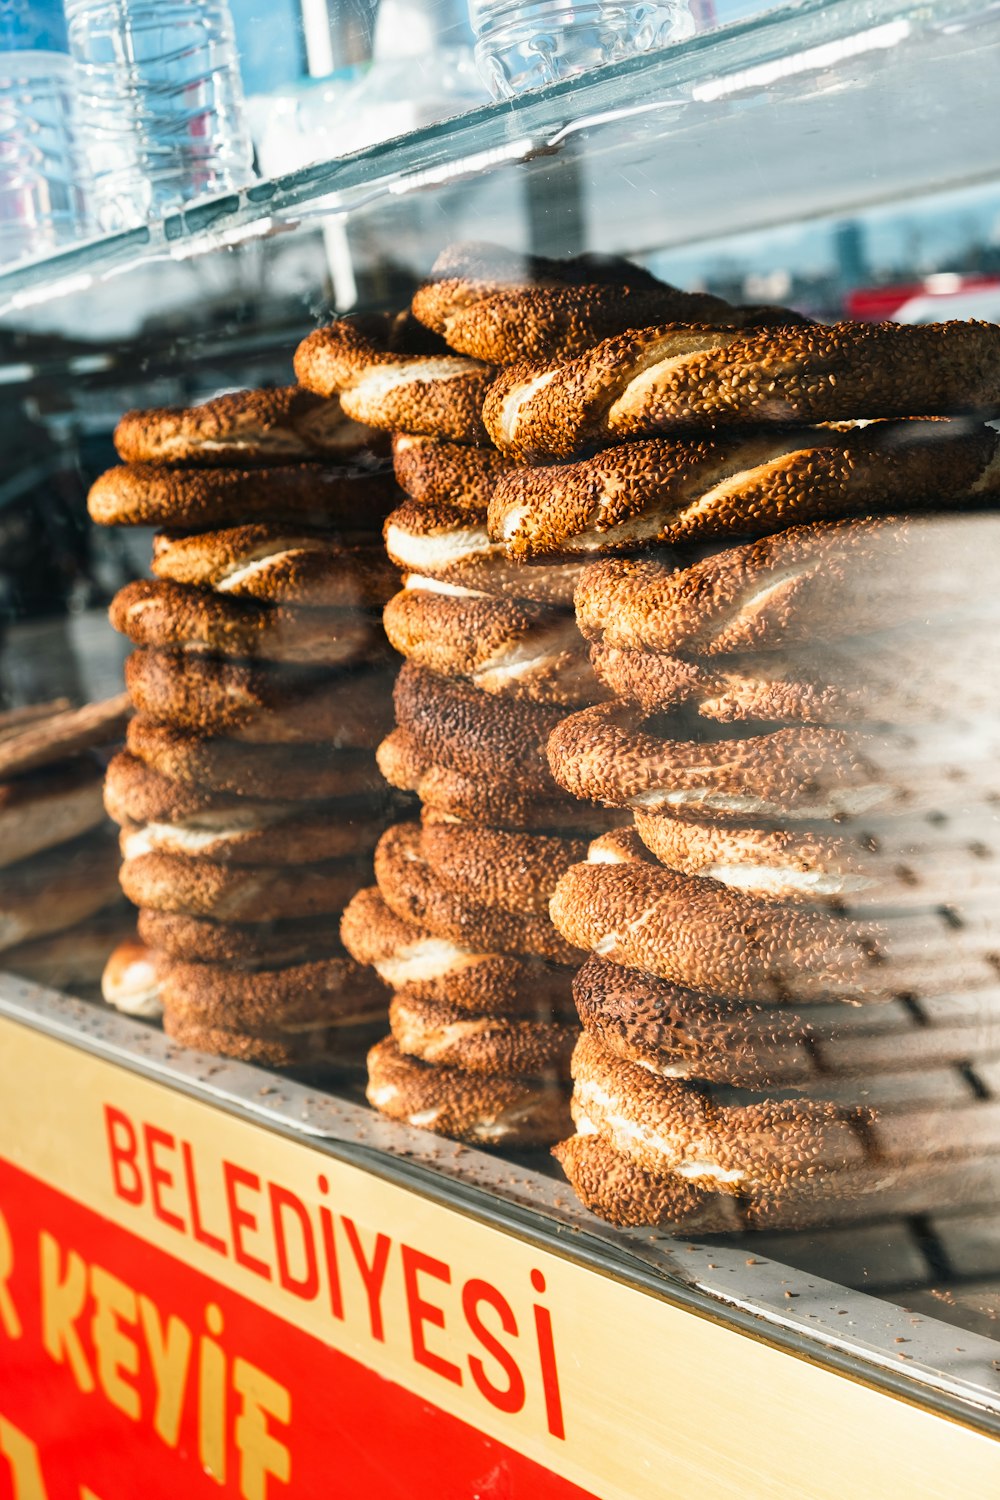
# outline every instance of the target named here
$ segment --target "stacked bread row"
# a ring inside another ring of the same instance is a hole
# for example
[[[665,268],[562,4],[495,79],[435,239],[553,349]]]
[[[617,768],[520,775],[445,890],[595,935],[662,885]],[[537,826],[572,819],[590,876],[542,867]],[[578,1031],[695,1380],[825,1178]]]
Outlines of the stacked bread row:
[[[970,561],[989,524],[973,514],[1000,496],[1000,439],[978,419],[1000,413],[1000,329],[962,324],[916,329],[787,326],[752,333],[675,325],[622,334],[569,361],[553,358],[506,370],[485,398],[485,424],[502,451],[533,463],[499,480],[490,503],[489,533],[515,559],[595,558],[576,590],[577,618],[610,699],[568,717],[548,741],[551,770],[567,791],[631,815],[634,827],[602,838],[559,882],[550,909],[560,933],[591,955],[574,983],[584,1033],[573,1056],[575,1134],[556,1153],[583,1201],[612,1222],[708,1229],[796,1225],[929,1208],[991,1196],[1000,1177],[1000,1107],[976,1072],[1000,1046],[996,975],[973,929],[997,893],[958,832],[996,797],[996,672],[978,663],[984,597],[969,599]]]
[[[576,1031],[571,989],[573,950],[554,930],[546,908],[558,876],[582,855],[593,819],[551,781],[544,744],[567,707],[590,702],[599,690],[571,609],[579,566],[512,567],[485,536],[486,509],[493,485],[506,466],[486,438],[480,415],[483,394],[495,371],[485,362],[457,357],[409,315],[380,329],[370,322],[344,320],[306,339],[295,358],[298,377],[314,391],[339,394],[347,411],[392,434],[396,476],[407,498],[386,519],[387,555],[404,577],[383,615],[388,638],[405,659],[394,693],[395,727],[379,748],[379,763],[390,784],[419,795],[422,818],[390,828],[375,851],[376,886],[357,895],[343,917],[343,942],[359,962],[369,964],[391,989],[390,1034],[369,1055],[369,1100],[389,1116],[480,1144],[525,1147],[550,1144],[566,1131],[569,1057]]]
[[[65,701],[14,710],[0,715],[0,968],[53,987],[87,991],[99,980],[107,952],[126,931],[130,918],[117,884],[117,851],[104,812],[101,790],[106,753],[122,740],[128,708],[125,694],[115,699],[73,710]]]
[[[338,404],[292,388],[225,395],[196,408],[131,412],[122,419],[114,437],[123,465],[104,474],[90,490],[90,513],[99,524],[155,526],[151,579],[128,584],[111,603],[111,621],[136,647],[125,667],[133,708],[125,751],[110,762],[105,791],[108,810],[121,828],[121,887],[139,909],[139,935],[153,955],[168,1035],[189,1046],[276,1066],[347,1058],[382,1009],[377,985],[341,948],[339,916],[370,870],[371,853],[386,822],[386,801],[373,753],[385,726],[391,678],[379,611],[392,585],[377,534],[396,493],[373,433],[345,417]]]

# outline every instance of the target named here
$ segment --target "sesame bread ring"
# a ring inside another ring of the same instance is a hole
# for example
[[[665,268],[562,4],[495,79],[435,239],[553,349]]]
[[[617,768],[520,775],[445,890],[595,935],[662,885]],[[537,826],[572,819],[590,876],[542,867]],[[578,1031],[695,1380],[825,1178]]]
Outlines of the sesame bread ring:
[[[130,712],[129,694],[123,692],[110,699],[85,705],[76,709],[64,707],[62,703],[38,706],[37,710],[16,710],[0,717],[0,778],[6,780],[48,767],[87,750],[114,745],[121,740]]]
[[[694,1183],[720,1191],[735,1192],[754,1184],[776,1183],[864,1164],[868,1157],[865,1129],[872,1117],[867,1109],[822,1099],[736,1095],[737,1101],[727,1102],[727,1091],[655,1076],[649,1069],[624,1061],[584,1031],[577,1042],[572,1061],[573,1088],[572,1112],[579,1131],[600,1134],[650,1173],[675,1173]]]
[[[609,448],[576,463],[536,468],[518,467],[497,480],[488,512],[489,535],[514,558],[605,554],[717,537],[762,535],[800,523],[844,515],[939,507],[957,499],[994,493],[1000,485],[1000,437],[988,427],[969,428],[965,422],[876,422],[845,432],[830,428],[629,443]]]
[[[166,1008],[163,1017],[163,1031],[173,1041],[186,1048],[271,1069],[277,1068],[358,1063],[371,1039],[373,1027],[369,1024],[338,1026],[320,1022],[308,1026],[274,1029],[265,1034],[230,1028],[208,1026]]]
[[[459,946],[503,953],[528,954],[559,964],[572,964],[578,957],[572,946],[555,931],[547,914],[518,913],[483,904],[437,879],[420,853],[420,824],[399,824],[385,832],[375,851],[375,877],[385,902],[398,915]]]
[[[608,558],[590,566],[576,591],[577,624],[585,636],[608,647],[686,655],[710,656],[804,645],[815,649],[817,641],[891,627],[925,614],[937,601],[932,562],[937,528],[888,519],[812,523],[717,552],[683,569],[650,557],[633,562]],[[922,589],[921,576],[930,580]]]
[[[383,807],[347,801],[311,804],[281,804],[251,803],[242,810],[207,812],[168,821],[123,824],[119,842],[123,860],[150,853],[191,855],[218,863],[244,865],[297,865],[350,857],[373,850],[389,820]]]
[[[572,615],[541,604],[477,594],[445,595],[424,587],[406,587],[386,604],[382,622],[391,645],[415,665],[445,676],[464,677],[485,693],[540,703],[572,704],[592,701],[602,693]]]
[[[364,751],[341,750],[333,752],[329,745],[262,745],[183,732],[136,717],[129,725],[127,746],[130,753],[169,780],[192,784],[204,791],[230,793],[247,798],[310,802],[330,798],[377,797],[383,788],[371,755]]]
[[[786,309],[771,307],[736,307],[710,294],[685,292],[671,286],[581,285],[496,290],[475,303],[446,317],[438,330],[455,352],[495,365],[505,366],[525,362],[572,359],[608,337],[655,324],[682,322],[743,328],[758,328],[808,322]],[[418,290],[412,308],[418,317],[425,301]]]
[[[386,518],[385,543],[389,559],[408,576],[405,585],[439,593],[460,595],[469,590],[489,595],[503,595],[571,608],[575,589],[587,564],[581,562],[526,566],[509,561],[501,545],[490,541],[484,522],[447,505],[427,506],[408,501]]]
[[[747,332],[701,325],[666,324],[617,334],[571,360],[516,364],[504,370],[486,394],[482,414],[488,433],[500,451],[568,458],[586,447],[693,426],[813,422],[976,413],[985,417],[1000,414],[1000,331],[993,325],[972,321],[924,325],[872,324],[798,325]]]
[[[367,1099],[373,1107],[394,1120],[479,1146],[525,1149],[549,1145],[566,1133],[569,1118],[566,1087],[552,1079],[504,1078],[452,1068],[433,1066],[402,1054],[392,1036],[386,1038],[369,1051]]]
[[[379,643],[375,621],[348,610],[309,609],[226,598],[216,593],[166,581],[140,579],[128,584],[115,595],[108,612],[113,626],[137,645],[170,648],[240,658],[335,667],[356,663],[372,653]]]
[[[265,468],[183,469],[162,464],[140,464],[115,467],[102,474],[88,492],[88,512],[97,524],[119,526],[135,525],[195,529],[212,529],[268,519],[283,525],[340,526],[350,530],[377,532],[386,514],[398,500],[398,491],[390,474],[352,474],[342,469],[311,464]]]
[[[493,377],[492,367],[452,355],[403,354],[391,352],[366,325],[344,317],[329,327],[314,331],[297,348],[293,362],[297,379],[309,390],[323,396],[339,395],[344,412],[356,420],[386,431],[400,430],[478,446],[487,443],[481,417],[483,397]]]
[[[524,955],[499,954],[467,948],[435,936],[429,930],[396,915],[385,902],[376,886],[360,890],[346,907],[341,920],[341,935],[345,948],[360,963],[371,966],[382,981],[407,1000],[441,1004],[482,1015],[549,1022],[555,1018],[575,1022],[576,1016],[571,993],[573,970]]]
[[[0,868],[19,862],[54,846],[72,840],[103,823],[100,769],[95,759],[80,757],[24,774],[0,784]]]
[[[406,432],[395,432],[392,439],[393,466],[397,483],[409,498],[421,505],[450,507],[476,518],[485,518],[492,493],[499,479],[517,467],[517,460],[488,447],[473,448],[466,445]]]
[[[685,987],[728,999],[746,1000],[756,1003],[886,1000],[891,977],[880,975],[876,933],[856,923],[816,910],[768,901],[733,891],[717,881],[682,875],[669,869],[638,862],[586,863],[572,867],[558,882],[550,907],[552,920],[567,942],[626,967],[639,969]]]
[[[573,864],[587,858],[585,840],[501,830],[482,825],[424,821],[421,826],[420,854],[438,879],[468,894],[474,901],[516,913],[548,916],[548,903],[558,878]]]
[[[341,749],[374,748],[391,723],[391,675],[387,672],[367,672],[336,676],[327,671],[232,661],[183,652],[149,648],[132,653],[125,663],[125,679],[135,708],[147,719],[208,735],[227,735],[235,739],[261,743],[326,742]]]
[[[590,1212],[617,1227],[628,1228],[655,1225],[692,1234],[734,1233],[746,1228],[741,1202],[729,1193],[712,1191],[675,1173],[650,1173],[604,1136],[581,1132],[557,1144],[552,1149],[577,1197]]]
[[[342,911],[366,874],[365,862],[359,859],[331,860],[312,865],[243,867],[180,854],[148,853],[129,858],[120,868],[122,891],[137,906],[237,923],[277,921],[299,916],[321,915]]]
[[[263,390],[250,389],[227,393],[193,407],[158,408],[129,411],[119,420],[113,436],[116,450],[123,461],[217,466],[282,462],[307,459],[350,459],[369,451],[378,435],[347,417],[337,401],[323,400],[295,385]]]
[[[263,1031],[311,1023],[341,1024],[385,1021],[384,993],[371,974],[345,955],[273,969],[240,970],[224,965],[180,962],[161,957],[157,964],[163,1003],[178,1019],[236,1030]]]
[[[0,871],[0,952],[82,923],[118,900],[117,879],[118,860],[114,840],[103,833],[89,832],[71,842],[44,851]]]
[[[120,942],[107,957],[101,976],[101,994],[106,1003],[125,1014],[156,1019],[163,1013],[155,952],[133,937]]]
[[[137,927],[140,940],[157,953],[179,961],[218,964],[250,970],[275,968],[343,954],[338,934],[338,916],[333,914],[269,922],[229,923],[201,917],[144,908],[139,911]]]
[[[578,1031],[577,1026],[470,1014],[460,1008],[437,1002],[420,1002],[397,994],[390,1003],[389,1018],[392,1035],[402,1053],[435,1065],[506,1077],[550,1075],[568,1076],[569,1060]]]
[[[701,816],[792,819],[830,819],[889,804],[896,794],[856,750],[850,737],[840,731],[806,726],[732,736],[705,721],[697,738],[683,738],[683,727],[669,718],[661,722],[620,701],[596,705],[569,716],[553,732],[547,745],[554,779],[574,795],[618,807]]]
[[[355,609],[378,608],[396,589],[395,574],[379,545],[370,538],[339,538],[317,532],[300,531],[274,523],[258,523],[211,532],[186,535],[163,531],[154,536],[152,570],[156,578],[207,588],[238,598],[253,598],[273,603],[325,608]]]

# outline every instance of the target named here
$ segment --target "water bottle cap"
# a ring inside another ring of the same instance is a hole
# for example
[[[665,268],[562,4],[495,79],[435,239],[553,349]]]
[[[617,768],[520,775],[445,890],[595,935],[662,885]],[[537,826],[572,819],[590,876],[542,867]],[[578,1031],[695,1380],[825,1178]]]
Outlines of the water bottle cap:
[[[0,52],[38,50],[64,53],[68,51],[67,32],[62,0],[0,0]]]

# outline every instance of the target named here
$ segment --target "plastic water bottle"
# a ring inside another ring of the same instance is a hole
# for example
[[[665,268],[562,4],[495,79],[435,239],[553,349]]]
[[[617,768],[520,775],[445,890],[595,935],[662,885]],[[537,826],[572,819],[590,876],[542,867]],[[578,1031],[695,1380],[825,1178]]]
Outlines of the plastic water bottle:
[[[695,27],[688,0],[579,0],[470,0],[470,12],[477,39],[476,57],[481,75],[495,98],[509,98],[531,88],[559,81],[599,66],[663,47],[694,33]]]
[[[91,170],[96,215],[103,229],[110,230],[170,212],[197,198],[234,189],[252,177],[252,148],[244,120],[243,95],[232,18],[226,0],[65,0],[70,49],[77,66],[83,140]]]
[[[74,133],[74,75],[69,57],[61,0],[0,0],[0,266],[28,256],[46,253],[85,234],[89,226],[86,195]]]

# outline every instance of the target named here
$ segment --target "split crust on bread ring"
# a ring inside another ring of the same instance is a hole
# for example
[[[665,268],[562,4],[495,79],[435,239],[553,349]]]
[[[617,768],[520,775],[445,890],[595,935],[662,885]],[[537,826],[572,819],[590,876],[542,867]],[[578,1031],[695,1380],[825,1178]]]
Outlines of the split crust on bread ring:
[[[799,726],[733,736],[724,734],[705,721],[697,738],[685,737],[684,728],[668,718],[662,729],[641,710],[617,700],[569,715],[551,734],[547,748],[554,779],[573,795],[617,807],[692,816],[794,819],[827,819],[856,814],[891,802],[895,794],[858,752],[849,736],[838,730]]]
[[[420,586],[404,588],[388,602],[382,617],[386,635],[394,648],[416,665],[444,676],[467,678],[481,692],[540,703],[572,704],[592,701],[602,694],[572,614],[532,602],[467,593],[451,596]]]
[[[405,586],[443,595],[461,596],[469,591],[489,595],[509,596],[572,609],[574,591],[587,565],[583,562],[525,565],[509,561],[501,545],[490,541],[483,521],[447,505],[428,506],[409,501],[388,516],[384,532],[388,558],[407,575]]]
[[[797,524],[845,515],[936,508],[984,499],[1000,490],[1000,436],[989,428],[958,421],[873,422],[846,432],[831,428],[649,440],[612,447],[572,464],[514,468],[495,483],[488,511],[488,534],[514,558],[592,556],[719,537],[764,535]]]
[[[108,611],[113,626],[137,645],[215,654],[235,658],[335,667],[355,664],[374,653],[380,641],[375,621],[348,610],[310,609],[227,598],[214,592],[159,580],[136,580],[117,592]]]
[[[106,960],[101,977],[101,993],[105,1002],[125,1014],[150,1018],[160,1017],[162,1011],[155,953],[133,936],[117,944]]]
[[[142,908],[139,912],[137,926],[139,938],[150,949],[177,961],[216,964],[245,970],[270,969],[342,955],[338,932],[338,917],[335,913],[277,921],[233,923],[185,914]]]
[[[238,740],[260,743],[327,743],[336,748],[373,749],[391,724],[391,674],[371,671],[340,675],[321,670],[232,661],[185,652],[148,648],[132,653],[125,663],[125,680],[136,709],[149,720],[206,735],[226,735]]]
[[[984,417],[1000,414],[1000,330],[994,325],[971,321],[924,325],[875,324],[797,325],[748,332],[700,325],[667,324],[621,333],[570,360],[520,363],[506,368],[485,395],[482,419],[498,449],[531,457],[570,457],[588,447],[695,426],[757,425],[975,413]]]
[[[120,838],[120,851],[125,861],[150,853],[195,856],[218,863],[248,866],[275,865],[294,866],[350,857],[373,850],[388,821],[384,809],[355,803],[338,801],[312,804],[280,804],[252,803],[243,810],[205,812],[184,818],[144,823],[124,822]]]
[[[142,463],[111,468],[97,479],[88,493],[88,514],[98,524],[116,526],[138,525],[187,529],[214,529],[267,520],[283,526],[342,527],[353,532],[377,533],[387,512],[397,503],[399,493],[391,475],[356,473],[314,464],[261,468],[184,469],[163,464]]]
[[[395,571],[373,538],[342,538],[273,523],[260,523],[188,535],[165,531],[154,536],[152,570],[157,578],[180,584],[193,585],[236,598],[252,598],[270,603],[354,610],[379,608],[396,588]]]
[[[125,413],[114,430],[114,444],[121,459],[128,463],[145,462],[215,466],[283,462],[313,459],[350,459],[371,450],[380,435],[346,417],[337,400],[324,400],[295,385],[266,389],[249,389],[227,393],[195,406],[135,410]]]
[[[586,840],[539,834],[505,831],[480,824],[461,824],[427,820],[421,824],[420,854],[437,878],[465,893],[474,901],[518,914],[548,915],[548,903],[558,878],[573,864],[586,859]]]
[[[117,900],[117,852],[113,839],[102,833],[90,832],[69,843],[45,850],[0,871],[0,952],[84,922]]]
[[[481,1015],[547,1022],[557,1019],[572,1021],[576,1018],[571,993],[573,970],[526,955],[499,954],[468,948],[434,935],[426,928],[395,915],[376,886],[359,890],[345,909],[341,922],[341,935],[345,948],[358,962],[372,967],[381,980],[400,996],[415,1002],[433,1002]]]
[[[381,988],[368,972],[349,957],[342,955],[273,969],[237,970],[225,965],[180,962],[160,957],[158,966],[163,1004],[177,1017],[209,1026],[256,1031],[311,1023],[356,1024],[384,1020],[385,1006]]]
[[[809,524],[719,551],[681,569],[657,558],[601,560],[586,570],[575,594],[578,627],[587,639],[609,647],[702,657],[803,646],[873,630],[885,630],[933,611],[940,595],[934,578],[934,550],[939,544],[937,527],[889,518]]]
[[[392,440],[393,466],[397,483],[409,498],[421,506],[448,507],[477,519],[485,519],[491,496],[499,479],[517,467],[517,459],[501,454],[493,447],[474,447],[408,432],[394,432]]]
[[[752,1095],[729,1104],[725,1090],[716,1095],[709,1087],[656,1076],[646,1068],[623,1060],[585,1031],[576,1043],[572,1063],[574,1088],[571,1108],[578,1130],[603,1136],[649,1172],[675,1174],[718,1191],[736,1192],[753,1183],[779,1185],[786,1180],[863,1165],[869,1157],[865,1132],[872,1113],[865,1108],[805,1097],[786,1099]]]
[[[119,871],[122,890],[135,906],[238,923],[276,921],[296,917],[340,913],[359,886],[366,873],[365,863],[359,859],[331,860],[312,865],[251,867],[215,863],[202,857],[181,854],[145,853],[126,860]]]
[[[85,756],[55,764],[0,783],[0,870],[54,846],[68,842],[103,823],[100,770],[98,762]]]
[[[557,964],[573,964],[578,957],[572,946],[555,931],[547,914],[519,913],[479,902],[437,878],[420,854],[421,827],[416,823],[396,825],[384,834],[375,851],[375,876],[383,898],[396,915],[462,947],[504,953],[529,954]]]
[[[552,1155],[558,1160],[574,1192],[588,1210],[613,1225],[624,1228],[654,1225],[703,1234],[738,1232],[746,1228],[741,1202],[731,1194],[713,1191],[673,1173],[649,1173],[632,1157],[616,1148],[605,1136],[579,1133],[553,1146]]]
[[[566,1087],[549,1079],[499,1077],[452,1068],[433,1066],[402,1054],[393,1038],[389,1036],[369,1051],[367,1099],[375,1109],[397,1121],[479,1146],[495,1146],[513,1149],[549,1145],[565,1132],[569,1118]]]
[[[435,760],[419,737],[402,728],[395,729],[380,745],[375,755],[380,772],[391,786],[417,795],[424,807],[439,817],[514,829],[537,830],[563,829],[593,831],[608,816],[591,805],[581,803],[561,792],[548,775],[542,785],[517,769],[498,773],[480,769],[462,770]]]
[[[579,1029],[574,1025],[471,1014],[461,1008],[433,1001],[418,1001],[396,994],[390,1003],[389,1018],[392,1035],[402,1053],[438,1066],[459,1068],[465,1071],[507,1077],[568,1075],[569,1059]]]
[[[381,430],[410,432],[477,446],[487,442],[481,416],[483,397],[494,375],[491,367],[450,354],[410,354],[391,352],[364,322],[343,317],[329,327],[314,331],[297,347],[294,363],[296,377],[304,387],[322,396],[339,395],[346,415]]]
[[[309,802],[331,798],[378,797],[384,790],[371,754],[360,750],[334,750],[330,745],[261,745],[225,738],[211,738],[158,725],[140,717],[130,721],[126,745],[131,754],[168,779],[191,784],[205,791],[231,793],[243,798]]]
[[[618,963],[710,995],[765,1004],[832,1001],[877,1002],[891,998],[891,966],[881,969],[880,930],[815,909],[767,900],[737,892],[714,880],[690,876],[642,861],[584,863],[573,867],[559,880],[549,908],[553,923],[569,943]]]

